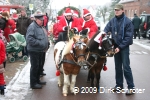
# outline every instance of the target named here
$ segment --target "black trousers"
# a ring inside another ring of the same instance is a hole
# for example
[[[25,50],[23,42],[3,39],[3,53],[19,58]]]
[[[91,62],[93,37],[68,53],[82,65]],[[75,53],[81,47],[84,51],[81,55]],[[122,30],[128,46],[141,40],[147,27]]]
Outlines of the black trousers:
[[[28,54],[29,52],[31,66],[30,71],[30,85],[31,87],[40,82],[40,73],[42,69],[43,66],[41,66],[42,64],[42,58],[43,52],[37,52],[29,51]]]
[[[139,39],[140,39],[140,36],[139,29],[134,29],[134,39],[136,39],[137,34]]]
[[[22,56],[24,56],[24,55],[28,56],[27,46],[25,46],[22,51]]]
[[[41,63],[41,68],[42,66],[40,74],[42,74],[44,70],[44,66],[45,60],[46,52],[43,52],[41,58],[42,62]]]

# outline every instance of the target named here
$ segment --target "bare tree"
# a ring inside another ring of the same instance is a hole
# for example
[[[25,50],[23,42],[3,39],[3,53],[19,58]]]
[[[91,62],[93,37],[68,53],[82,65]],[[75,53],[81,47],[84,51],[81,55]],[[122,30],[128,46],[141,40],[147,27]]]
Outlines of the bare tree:
[[[107,13],[109,10],[110,9],[106,6],[102,6],[104,7],[99,6],[97,10],[97,11],[99,14],[100,15],[103,17],[104,24],[106,21],[106,17]]]

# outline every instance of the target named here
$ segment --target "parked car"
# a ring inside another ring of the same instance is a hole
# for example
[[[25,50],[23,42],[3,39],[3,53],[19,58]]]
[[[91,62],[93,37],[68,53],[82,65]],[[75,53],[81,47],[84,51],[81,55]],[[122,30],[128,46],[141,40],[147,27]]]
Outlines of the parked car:
[[[140,33],[143,38],[147,38],[146,37],[150,39],[150,14],[141,14],[140,17],[141,21],[140,28]]]

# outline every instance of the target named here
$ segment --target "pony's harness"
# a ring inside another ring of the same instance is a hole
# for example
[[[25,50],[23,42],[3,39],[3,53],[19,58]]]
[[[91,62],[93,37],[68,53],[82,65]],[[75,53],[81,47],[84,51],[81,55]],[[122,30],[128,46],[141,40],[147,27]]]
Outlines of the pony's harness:
[[[79,39],[79,41],[76,42],[75,44],[73,44],[73,55],[70,53],[70,56],[71,56],[72,60],[69,60],[64,58],[61,60],[61,63],[59,65],[63,63],[69,63],[70,64],[78,65],[79,66],[79,64],[77,63],[77,59],[82,56],[84,56],[85,59],[85,54],[76,55],[76,50],[75,49],[76,49],[76,47],[78,47],[78,49],[82,50],[84,48],[85,45],[87,50],[88,49],[87,45]],[[73,56],[75,56],[73,57]],[[75,58],[74,58],[75,57]],[[59,68],[60,68],[60,67]]]

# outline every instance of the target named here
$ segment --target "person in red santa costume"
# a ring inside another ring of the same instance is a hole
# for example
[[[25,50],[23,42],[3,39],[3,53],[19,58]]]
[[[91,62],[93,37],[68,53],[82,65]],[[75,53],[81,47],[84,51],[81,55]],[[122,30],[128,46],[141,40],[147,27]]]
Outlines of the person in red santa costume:
[[[94,20],[93,19],[92,15],[91,14],[87,9],[83,9],[83,19],[79,21],[83,22],[82,23],[82,31],[80,33],[84,35],[88,34],[88,38],[91,39],[94,34],[98,31],[98,28]]]
[[[58,31],[59,23],[60,19],[64,17],[65,16],[57,16],[57,21],[54,23],[53,28],[53,32],[54,40],[56,41],[58,38],[59,32]]]
[[[4,69],[3,63],[6,59],[6,53],[5,46],[1,38],[0,41],[0,94],[3,95],[4,95],[5,84],[4,75],[3,74],[5,70]]]
[[[59,34],[58,38],[56,42],[63,41],[67,41],[68,40],[67,36],[67,32],[68,28],[72,30],[72,32],[73,30],[75,34],[76,33],[80,32],[82,28],[77,18],[73,18],[73,14],[70,8],[66,8],[64,15],[64,17],[60,19],[59,24],[58,30]]]
[[[9,35],[10,34],[15,33],[16,29],[16,25],[14,20],[10,18],[10,15],[8,11],[4,11],[2,14],[3,18],[5,18],[7,20],[6,25],[4,29],[4,35],[8,42],[10,42]]]

